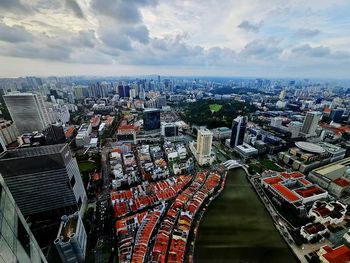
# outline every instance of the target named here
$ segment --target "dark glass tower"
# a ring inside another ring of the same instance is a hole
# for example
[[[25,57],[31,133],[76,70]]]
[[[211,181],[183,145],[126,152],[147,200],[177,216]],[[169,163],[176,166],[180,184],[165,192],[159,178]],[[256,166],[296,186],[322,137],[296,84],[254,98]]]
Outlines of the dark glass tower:
[[[243,144],[244,136],[246,128],[247,122],[247,117],[239,116],[233,120],[232,125],[232,129],[230,143],[231,148],[233,148],[238,145],[242,145]]]

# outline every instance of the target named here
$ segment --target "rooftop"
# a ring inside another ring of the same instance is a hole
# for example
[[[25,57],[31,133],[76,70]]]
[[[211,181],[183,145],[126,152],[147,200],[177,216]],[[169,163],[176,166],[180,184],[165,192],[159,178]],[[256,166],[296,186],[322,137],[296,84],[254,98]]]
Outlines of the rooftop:
[[[326,152],[324,151],[326,150],[322,147],[320,145],[308,142],[298,141],[300,142],[296,142],[295,145],[302,150],[313,153],[317,153],[318,154]]]

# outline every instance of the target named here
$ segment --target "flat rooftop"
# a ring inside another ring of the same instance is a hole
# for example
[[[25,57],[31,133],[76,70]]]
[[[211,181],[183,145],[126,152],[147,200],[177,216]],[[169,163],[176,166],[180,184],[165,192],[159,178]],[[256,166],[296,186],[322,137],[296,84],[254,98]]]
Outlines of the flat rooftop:
[[[323,153],[326,151],[324,148],[317,144],[314,144],[314,143],[299,141],[301,142],[296,142],[295,144],[298,148],[307,152],[314,153],[318,154]]]

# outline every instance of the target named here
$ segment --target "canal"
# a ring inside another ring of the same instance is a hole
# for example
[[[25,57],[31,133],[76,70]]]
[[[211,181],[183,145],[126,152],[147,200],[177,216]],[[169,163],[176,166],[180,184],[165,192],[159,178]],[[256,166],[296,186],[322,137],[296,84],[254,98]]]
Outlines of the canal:
[[[243,169],[238,168],[229,171],[226,184],[224,189],[220,196],[211,203],[200,224],[194,252],[194,263],[208,262],[259,263],[293,263],[298,262],[276,229],[270,216],[259,199],[253,188],[250,184]]]

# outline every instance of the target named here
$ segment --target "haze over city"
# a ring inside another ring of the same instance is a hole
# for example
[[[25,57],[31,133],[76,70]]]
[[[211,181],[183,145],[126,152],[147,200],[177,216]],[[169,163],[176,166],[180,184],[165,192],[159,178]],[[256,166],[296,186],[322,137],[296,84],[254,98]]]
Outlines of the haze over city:
[[[194,1],[119,0],[49,0],[45,1],[3,0],[0,4],[0,77],[15,77],[29,75],[47,76],[52,75],[95,75],[108,76],[161,74],[167,75],[236,76],[271,77],[347,78],[350,70],[350,19],[348,15],[350,4],[347,0],[325,1],[288,1],[278,0],[260,1],[256,0],[240,1]]]

